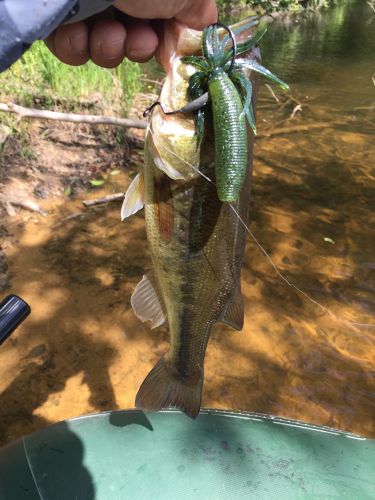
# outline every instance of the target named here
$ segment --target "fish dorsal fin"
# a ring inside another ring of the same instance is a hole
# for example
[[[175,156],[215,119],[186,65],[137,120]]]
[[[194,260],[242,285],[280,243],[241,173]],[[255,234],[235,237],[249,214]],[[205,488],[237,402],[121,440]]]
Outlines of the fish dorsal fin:
[[[237,287],[236,287],[221,316],[219,321],[228,325],[239,331],[242,330],[244,321],[244,308],[243,299],[241,291],[240,281]]]
[[[130,185],[126,193],[121,210],[121,219],[122,221],[126,218],[132,215],[143,208],[144,204],[144,192],[145,188],[144,183],[144,174],[143,170],[137,174]]]
[[[143,276],[142,280],[137,285],[131,297],[131,303],[133,310],[136,315],[142,322],[151,321],[151,328],[155,328],[163,324],[166,319],[164,309],[163,302],[157,287],[153,273],[151,272]]]

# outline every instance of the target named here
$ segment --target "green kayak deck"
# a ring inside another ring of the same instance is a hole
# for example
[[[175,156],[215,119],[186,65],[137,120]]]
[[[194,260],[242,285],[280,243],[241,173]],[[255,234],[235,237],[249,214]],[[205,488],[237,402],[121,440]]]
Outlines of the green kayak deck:
[[[144,413],[136,409],[85,416],[56,424],[24,437],[0,450],[0,500],[54,500],[193,499],[356,499],[375,499],[375,440],[344,433],[329,428],[307,425],[300,422],[254,414],[203,410],[195,422],[177,411],[165,411],[158,413]]]

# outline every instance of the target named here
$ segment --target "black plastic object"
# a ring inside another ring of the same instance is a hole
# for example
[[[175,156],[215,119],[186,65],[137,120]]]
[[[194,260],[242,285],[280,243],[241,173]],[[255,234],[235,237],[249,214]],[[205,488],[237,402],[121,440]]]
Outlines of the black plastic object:
[[[30,307],[24,300],[17,296],[12,294],[6,297],[0,304],[0,345],[4,342],[19,325],[24,321],[31,311]]]

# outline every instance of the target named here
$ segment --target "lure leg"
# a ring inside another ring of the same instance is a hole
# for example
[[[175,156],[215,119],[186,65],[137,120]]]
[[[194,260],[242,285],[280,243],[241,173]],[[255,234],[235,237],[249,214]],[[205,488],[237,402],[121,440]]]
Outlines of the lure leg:
[[[270,71],[252,59],[241,58],[237,60],[235,65],[252,70],[262,75],[272,82],[277,84],[284,90],[289,90],[289,86]]]
[[[265,34],[267,32],[267,28],[262,29],[264,30],[260,30],[255,33],[253,37],[249,38],[247,41],[240,43],[237,44],[237,55],[243,54],[243,53],[247,52],[258,44],[261,39]],[[227,50],[225,54],[225,60],[227,64],[232,58],[232,54],[231,50]]]
[[[184,56],[180,58],[183,63],[192,65],[202,72],[204,72],[208,70],[208,66],[206,61],[200,57],[198,56]]]
[[[233,71],[231,76],[233,81],[238,88],[240,92],[243,99],[243,110],[241,113],[240,118],[245,113],[250,126],[256,136],[256,129],[255,118],[252,103],[252,86],[251,82],[247,79],[242,70],[242,69],[235,66],[235,70]]]
[[[236,36],[245,31],[255,26],[259,23],[259,19],[256,17],[250,17],[248,21],[244,23],[236,29],[232,29],[232,33]],[[226,45],[229,41],[230,37],[229,35],[225,35],[222,40],[220,49],[222,50],[220,51],[224,51]]]
[[[237,54],[237,44],[235,36],[231,28],[224,24],[220,23],[216,23],[207,27],[204,31],[202,50],[205,58],[212,67],[224,67],[226,62],[225,58],[227,53],[231,53],[231,61],[227,72],[230,73],[233,68]],[[219,41],[218,26],[224,29],[228,32],[228,37],[223,46],[223,41],[220,45]],[[224,50],[226,44],[229,39],[230,39],[232,43],[231,47],[226,54]]]

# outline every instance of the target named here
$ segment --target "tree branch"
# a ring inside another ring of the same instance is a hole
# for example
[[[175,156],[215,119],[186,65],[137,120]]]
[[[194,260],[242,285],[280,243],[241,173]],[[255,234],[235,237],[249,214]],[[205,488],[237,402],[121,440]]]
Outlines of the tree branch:
[[[307,131],[314,129],[332,128],[338,125],[343,125],[347,122],[343,121],[334,121],[330,122],[308,123],[306,124],[293,126],[276,129],[267,130],[263,132],[257,134],[256,138],[263,138],[276,136]]]
[[[96,206],[104,204],[111,202],[122,200],[124,199],[125,193],[114,193],[116,194],[109,195],[104,197],[91,200],[83,200],[82,203],[85,207],[89,207]]]
[[[0,103],[0,111],[8,112],[17,114],[21,119],[27,118],[40,119],[44,119],[62,121],[77,123],[102,124],[132,128],[145,129],[147,126],[147,122],[142,120],[133,120],[110,116],[87,115],[57,112],[46,110],[40,110],[32,108],[28,108],[12,103],[8,104]]]

